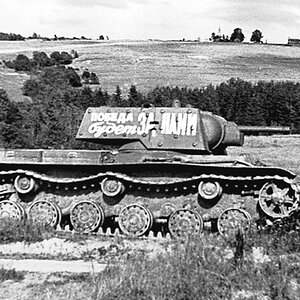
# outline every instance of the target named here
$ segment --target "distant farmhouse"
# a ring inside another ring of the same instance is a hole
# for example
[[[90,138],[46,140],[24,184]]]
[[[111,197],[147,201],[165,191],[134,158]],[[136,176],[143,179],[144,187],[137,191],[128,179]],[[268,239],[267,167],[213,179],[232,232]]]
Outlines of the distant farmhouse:
[[[300,46],[300,39],[288,38],[288,45],[295,45]]]

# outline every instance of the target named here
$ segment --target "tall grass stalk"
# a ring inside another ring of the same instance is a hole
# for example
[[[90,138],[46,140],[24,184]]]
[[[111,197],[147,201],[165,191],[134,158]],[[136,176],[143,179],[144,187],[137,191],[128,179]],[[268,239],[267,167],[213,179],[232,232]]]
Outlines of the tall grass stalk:
[[[300,287],[300,274],[296,270],[295,266],[284,257],[276,255],[282,252],[283,248],[268,249],[269,259],[258,264],[254,260],[252,256],[252,247],[260,247],[259,238],[263,235],[251,233],[243,240],[239,235],[234,243],[228,243],[219,237],[203,236],[204,237],[174,243],[172,251],[150,258],[143,255],[138,255],[131,257],[122,264],[109,267],[104,273],[99,275],[98,282],[98,299],[210,299],[245,299],[246,295],[250,299],[256,299],[267,297],[266,299],[295,299],[289,298],[291,281],[296,280]],[[277,243],[277,235],[264,233],[265,240],[269,240],[271,244]]]

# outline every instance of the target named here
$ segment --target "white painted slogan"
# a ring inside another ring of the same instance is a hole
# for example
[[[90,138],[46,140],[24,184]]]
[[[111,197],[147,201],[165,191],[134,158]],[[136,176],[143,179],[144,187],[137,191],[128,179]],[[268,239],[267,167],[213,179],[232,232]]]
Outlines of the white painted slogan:
[[[119,112],[103,113],[104,112],[96,113],[91,113],[91,120],[92,124],[88,127],[88,132],[96,138],[101,137],[104,133],[108,135],[110,134],[121,135],[125,134],[128,135],[141,135],[148,134],[151,130],[155,128],[155,123],[154,112],[140,112],[137,116],[132,113]],[[197,113],[174,113],[166,112],[162,114],[161,121],[159,128],[161,134],[165,135],[172,134],[187,136],[195,136],[197,129]]]

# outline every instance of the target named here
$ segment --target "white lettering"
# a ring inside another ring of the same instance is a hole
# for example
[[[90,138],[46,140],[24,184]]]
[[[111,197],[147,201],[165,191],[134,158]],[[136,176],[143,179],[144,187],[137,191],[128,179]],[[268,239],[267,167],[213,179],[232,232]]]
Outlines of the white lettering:
[[[124,134],[128,135],[132,135],[136,134],[137,130],[137,126],[135,125],[125,125],[121,124],[117,125],[115,123],[111,123],[105,124],[102,122],[95,122],[89,126],[88,131],[89,133],[94,135],[95,139],[101,137],[104,133],[109,134],[121,135]]]
[[[110,113],[106,112],[94,113],[96,112],[91,113],[91,124],[88,129],[88,132],[96,138],[100,137],[104,134],[127,135],[142,135],[151,133],[152,136],[156,136],[155,127],[155,113],[151,111],[149,112],[142,112],[137,115],[130,113],[123,112],[117,113],[116,112]],[[162,115],[160,127],[160,134],[165,135],[173,134],[180,135],[194,136],[197,134],[198,118],[198,113],[174,113],[166,112]]]
[[[177,131],[177,123],[176,121],[177,117],[176,113],[172,113],[170,123],[170,134],[178,134]]]
[[[187,122],[187,126],[186,135],[190,135],[195,136],[197,131],[197,114],[189,114],[188,117]]]
[[[110,120],[108,121],[115,122],[116,124],[118,117],[118,113],[111,113]]]
[[[161,128],[161,134],[170,134],[170,120],[171,116],[170,113],[165,113],[162,115]]]
[[[137,128],[137,134],[139,135],[143,135],[141,134],[145,133],[146,129],[146,120],[147,122],[146,114],[143,112],[138,115],[138,121],[140,125],[141,126]]]
[[[122,124],[126,123],[126,113],[120,113],[118,117],[117,122],[118,124],[122,123]]]
[[[128,113],[126,119],[126,123],[131,122],[133,122],[133,113]]]
[[[152,112],[150,112],[148,116],[145,130],[145,133],[148,134],[150,130],[152,130],[154,126],[153,124],[154,118],[154,113]]]
[[[177,131],[177,134],[180,135],[184,135],[186,134],[187,118],[187,114],[178,113]]]

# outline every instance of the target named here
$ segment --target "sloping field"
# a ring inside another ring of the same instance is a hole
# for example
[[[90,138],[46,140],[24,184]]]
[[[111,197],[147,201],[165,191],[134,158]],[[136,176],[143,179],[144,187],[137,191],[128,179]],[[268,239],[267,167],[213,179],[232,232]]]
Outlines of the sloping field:
[[[297,81],[300,76],[300,47],[281,46],[263,44],[259,45],[251,44],[225,44],[186,42],[133,41],[110,41],[106,42],[96,41],[59,41],[55,42],[37,41],[26,41],[22,42],[0,42],[0,61],[14,59],[19,52],[31,57],[33,51],[44,51],[49,54],[56,50],[69,52],[73,49],[78,52],[79,58],[75,60],[73,66],[78,69],[80,75],[85,68],[97,74],[100,80],[101,89],[113,92],[118,84],[125,93],[133,83],[141,91],[146,91],[157,86],[167,85],[192,88],[206,86],[210,84],[219,84],[233,77],[251,81],[266,80],[286,80]],[[13,84],[20,85],[22,80],[15,80],[12,76],[6,82],[0,81],[0,86],[7,90],[10,95]],[[5,69],[1,69],[1,77],[5,76]]]
[[[298,175],[297,181],[300,181],[299,174],[300,176],[300,158],[299,153],[300,135],[275,135],[271,136],[246,136],[245,138],[244,147],[228,147],[228,154],[231,155],[250,154],[254,160],[257,160],[266,165],[276,167],[284,168],[290,170]]]

